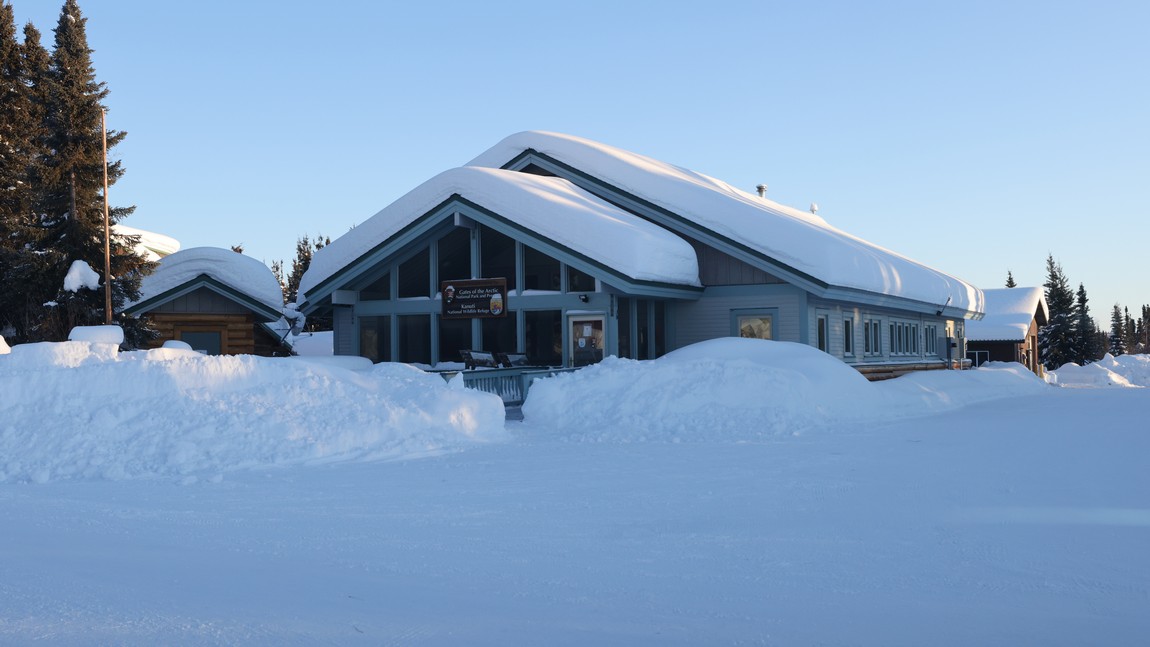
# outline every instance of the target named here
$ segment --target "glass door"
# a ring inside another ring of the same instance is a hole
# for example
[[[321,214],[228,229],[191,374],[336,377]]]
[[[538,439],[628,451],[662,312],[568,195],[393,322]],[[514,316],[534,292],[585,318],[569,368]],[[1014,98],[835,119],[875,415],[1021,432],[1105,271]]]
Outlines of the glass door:
[[[570,365],[574,367],[586,366],[603,360],[605,317],[601,315],[572,315],[568,317],[570,336]]]

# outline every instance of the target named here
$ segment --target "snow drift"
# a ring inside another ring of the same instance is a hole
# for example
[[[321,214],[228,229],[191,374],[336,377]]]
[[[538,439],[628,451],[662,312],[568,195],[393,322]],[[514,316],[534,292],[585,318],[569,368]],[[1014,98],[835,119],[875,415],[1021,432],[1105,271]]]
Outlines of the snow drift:
[[[347,460],[395,459],[451,451],[503,437],[504,411],[499,397],[446,384],[442,378],[405,365],[382,364],[359,371],[300,358],[264,358],[252,356],[207,356],[173,347],[119,354],[114,344],[83,342],[19,344],[0,360],[0,482],[41,482],[76,479],[128,479],[158,477],[218,480],[226,471]]]
[[[523,408],[524,419],[541,420],[573,442],[747,442],[798,434],[812,427],[839,423],[891,420],[953,409],[986,400],[1048,390],[1044,382],[1018,364],[989,365],[976,371],[939,371],[912,375],[886,382],[870,383],[854,369],[827,354],[802,344],[737,338],[726,338],[700,342],[650,362],[613,358],[573,373],[565,373],[533,383]]]
[[[1073,363],[1069,363],[1048,374],[1050,383],[1065,387],[1101,387],[1110,386],[1133,387],[1150,387],[1150,355],[1140,354],[1115,357],[1107,353],[1101,360],[1083,366]]]
[[[72,480],[174,478],[181,481],[218,480],[231,471],[279,466],[408,458],[455,451],[507,437],[501,399],[404,364],[372,364],[360,357],[268,358],[249,356],[205,356],[172,343],[150,351],[118,352],[116,343],[77,341],[7,346],[0,337],[0,483]],[[950,411],[995,399],[1055,391],[1019,364],[991,363],[973,371],[931,371],[873,384],[832,356],[801,344],[726,337],[693,345],[648,362],[610,357],[597,365],[534,382],[522,410],[531,430],[574,442],[602,443],[675,442],[745,443],[778,440],[818,428],[820,433]],[[1150,356],[1122,356],[1083,367],[1067,366],[1051,375],[1061,385],[1150,385]]]

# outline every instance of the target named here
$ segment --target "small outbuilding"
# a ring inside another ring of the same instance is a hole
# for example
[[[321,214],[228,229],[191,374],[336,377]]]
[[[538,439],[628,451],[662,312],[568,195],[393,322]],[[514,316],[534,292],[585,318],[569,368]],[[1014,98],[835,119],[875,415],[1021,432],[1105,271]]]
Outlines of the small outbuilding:
[[[985,290],[985,315],[981,320],[969,322],[967,326],[967,355],[976,366],[989,361],[1020,362],[1037,375],[1042,376],[1045,370],[1040,360],[1038,340],[1038,330],[1047,324],[1049,314],[1042,287],[1016,287]]]
[[[283,296],[279,283],[270,269],[258,260],[227,249],[200,247],[176,252],[161,259],[155,271],[143,280],[140,299],[124,309],[126,314],[148,318],[161,335],[149,344],[157,348],[170,339],[183,341],[199,351],[211,355],[227,354],[286,355],[288,351],[267,325],[278,321],[283,315]]]

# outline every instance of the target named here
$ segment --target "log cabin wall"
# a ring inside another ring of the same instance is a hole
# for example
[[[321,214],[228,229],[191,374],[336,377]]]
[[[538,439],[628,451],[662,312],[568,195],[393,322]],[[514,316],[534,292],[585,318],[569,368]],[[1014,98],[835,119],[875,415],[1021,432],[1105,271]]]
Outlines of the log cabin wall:
[[[149,316],[155,329],[160,333],[159,337],[149,343],[149,347],[158,348],[167,340],[180,340],[182,332],[219,332],[220,338],[221,354],[256,354],[256,349],[254,317],[250,314],[171,313],[151,312]]]

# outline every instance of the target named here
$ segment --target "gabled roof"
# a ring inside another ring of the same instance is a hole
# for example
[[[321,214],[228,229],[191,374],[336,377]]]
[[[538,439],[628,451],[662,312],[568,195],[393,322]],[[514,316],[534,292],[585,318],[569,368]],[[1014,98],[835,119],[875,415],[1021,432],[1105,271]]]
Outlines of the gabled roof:
[[[605,271],[614,272],[626,280],[699,289],[697,257],[691,245],[674,234],[602,200],[563,179],[489,168],[465,167],[448,170],[428,180],[330,244],[315,253],[298,289],[311,306],[361,269],[376,262],[378,255],[396,251],[388,248],[413,224],[438,212],[451,200],[471,208],[474,214],[502,221],[525,236],[547,240],[568,254]]]
[[[971,341],[1024,341],[1031,323],[1037,318],[1039,326],[1045,325],[1049,317],[1043,287],[1017,287],[985,290],[985,315],[981,320],[966,322],[966,338]]]
[[[230,250],[207,247],[199,247],[180,251],[160,259],[155,271],[141,281],[141,298],[125,308],[126,314],[138,314],[152,310],[170,301],[203,287],[232,300],[270,321],[278,320],[282,315],[283,294],[278,281],[270,269],[258,260]]]
[[[818,294],[831,296],[842,290],[859,291],[920,302],[955,314],[976,315],[982,311],[982,292],[975,286],[833,227],[822,218],[754,195],[709,176],[607,145],[569,135],[531,131],[510,136],[471,161],[470,165],[510,169],[531,156],[553,162],[567,172],[558,173],[587,188],[593,183],[633,199],[639,204],[650,206],[678,230],[703,233],[718,240],[731,249],[749,253],[770,270]]]

